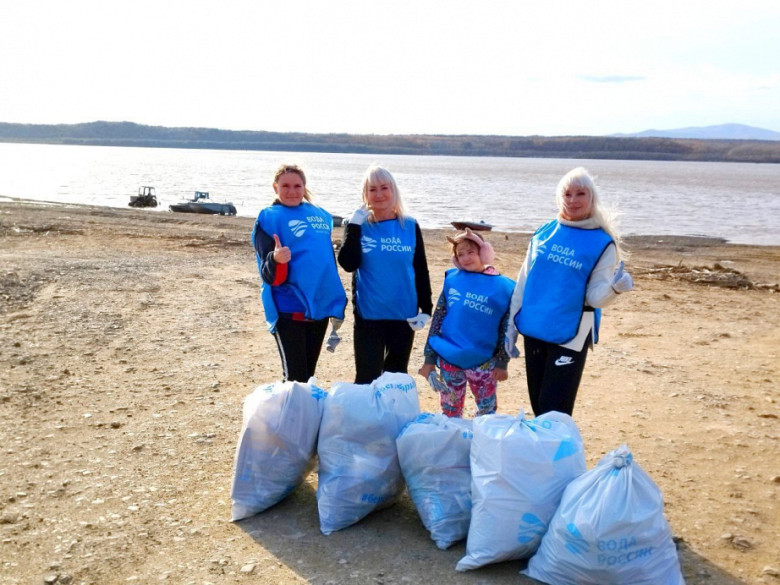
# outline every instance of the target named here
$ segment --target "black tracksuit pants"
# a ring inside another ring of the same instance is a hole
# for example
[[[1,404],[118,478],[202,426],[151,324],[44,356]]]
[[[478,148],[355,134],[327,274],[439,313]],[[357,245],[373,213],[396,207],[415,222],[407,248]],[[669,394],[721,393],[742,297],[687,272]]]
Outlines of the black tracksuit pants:
[[[525,336],[524,343],[526,372],[530,401],[535,417],[550,411],[557,411],[571,415],[584,368],[588,349],[591,343],[589,335],[581,351],[576,351],[534,338]]]
[[[329,320],[325,319],[315,321],[297,320],[279,315],[275,336],[282,363],[284,381],[291,381],[308,382],[309,378],[314,375]]]
[[[356,311],[354,327],[354,347],[356,370],[355,384],[369,384],[385,372],[394,372],[407,373],[408,364],[414,340],[414,332],[406,320],[366,320],[359,316]]]

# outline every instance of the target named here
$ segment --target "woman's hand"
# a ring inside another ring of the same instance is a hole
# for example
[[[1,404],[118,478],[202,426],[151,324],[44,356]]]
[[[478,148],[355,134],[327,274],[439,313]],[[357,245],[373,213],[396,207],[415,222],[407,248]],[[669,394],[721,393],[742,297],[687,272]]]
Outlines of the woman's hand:
[[[348,222],[349,223],[357,225],[362,225],[368,217],[370,213],[366,204],[364,204],[356,210],[351,217]]]
[[[495,367],[491,372],[491,376],[495,382],[506,381],[508,378],[508,370],[506,369]]]
[[[430,319],[430,315],[420,312],[417,316],[406,319],[413,331],[418,331],[423,329],[426,325]]]
[[[424,364],[419,370],[418,372],[421,376],[427,380],[427,379],[431,372],[435,370],[435,365],[433,364]]]
[[[273,236],[275,244],[273,255],[274,261],[279,264],[285,264],[290,262],[291,258],[291,252],[289,248],[282,245],[278,237],[275,233]]]
[[[624,263],[622,260],[618,265],[611,284],[613,291],[619,294],[633,290],[633,280],[630,274],[624,271]]]

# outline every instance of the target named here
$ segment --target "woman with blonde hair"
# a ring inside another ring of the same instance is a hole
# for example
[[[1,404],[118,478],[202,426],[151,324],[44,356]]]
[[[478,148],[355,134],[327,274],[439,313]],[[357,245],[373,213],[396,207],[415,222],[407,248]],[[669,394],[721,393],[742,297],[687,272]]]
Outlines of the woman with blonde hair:
[[[261,296],[269,331],[274,335],[281,358],[284,381],[306,382],[314,375],[329,319],[337,326],[343,319],[347,298],[337,270],[331,239],[333,224],[332,216],[326,210],[313,204],[303,170],[295,165],[281,165],[275,173],[272,185],[276,196],[272,204],[260,211],[252,233],[252,239],[262,283]]]
[[[537,229],[530,241],[525,260],[518,275],[510,307],[510,323],[505,348],[510,355],[518,356],[515,344],[518,332],[524,336],[526,374],[531,405],[535,416],[554,410],[571,415],[585,363],[588,348],[598,341],[600,309],[610,304],[619,294],[633,290],[633,279],[623,268],[619,236],[610,215],[602,206],[594,180],[585,168],[578,167],[566,174],[559,182],[556,194],[558,216]]]
[[[432,306],[429,274],[421,230],[416,220],[406,214],[401,195],[393,175],[384,167],[372,164],[364,175],[362,183],[362,206],[355,211],[346,225],[344,242],[338,254],[338,261],[344,270],[352,273],[352,299],[354,311],[354,344],[357,384],[368,384],[385,372],[407,372],[415,331],[422,329],[430,317]]]

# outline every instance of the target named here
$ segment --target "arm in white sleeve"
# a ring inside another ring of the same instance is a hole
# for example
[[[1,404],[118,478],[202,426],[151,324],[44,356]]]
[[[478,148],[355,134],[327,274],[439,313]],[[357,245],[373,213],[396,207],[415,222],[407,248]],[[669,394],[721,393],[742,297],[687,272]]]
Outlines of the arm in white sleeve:
[[[598,308],[602,308],[610,305],[617,295],[611,286],[616,267],[618,262],[616,247],[614,243],[610,243],[605,250],[593,270],[588,283],[586,291],[586,304],[591,307]]]

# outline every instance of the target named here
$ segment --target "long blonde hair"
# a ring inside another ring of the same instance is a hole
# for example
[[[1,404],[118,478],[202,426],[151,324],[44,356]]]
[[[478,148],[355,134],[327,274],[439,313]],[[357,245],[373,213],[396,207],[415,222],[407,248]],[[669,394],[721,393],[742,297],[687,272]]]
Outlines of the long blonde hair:
[[[403,219],[406,214],[405,206],[396,182],[389,170],[375,163],[369,166],[364,175],[362,183],[362,197],[363,203],[367,205],[368,201],[367,197],[369,188],[372,183],[389,183],[392,189],[394,202],[393,209],[402,226],[403,224]],[[368,219],[373,222],[375,220],[372,213]]]
[[[595,224],[609,234],[615,243],[618,259],[625,258],[627,253],[622,247],[622,241],[617,226],[617,214],[602,203],[594,179],[584,167],[577,167],[562,177],[557,186],[556,193],[556,201],[560,218],[563,208],[563,197],[567,190],[572,186],[586,190],[590,196],[590,212],[589,219],[594,220]]]

